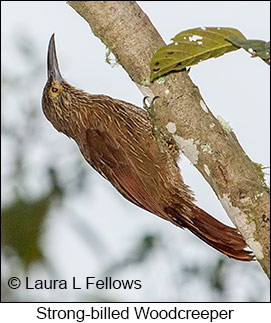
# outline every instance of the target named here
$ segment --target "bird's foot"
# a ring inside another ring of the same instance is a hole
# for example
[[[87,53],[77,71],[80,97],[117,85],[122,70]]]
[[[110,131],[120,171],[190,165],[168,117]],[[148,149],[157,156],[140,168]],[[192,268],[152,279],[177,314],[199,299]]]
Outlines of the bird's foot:
[[[151,100],[150,105],[147,105],[146,100],[146,99],[150,97],[146,96],[145,96],[143,100],[143,106],[144,108],[147,112],[148,119],[149,119],[152,125],[152,131],[158,145],[160,152],[164,152],[163,143],[161,139],[161,134],[164,138],[164,133],[159,128],[156,122],[155,113],[155,111],[153,105],[154,101],[160,96],[156,96]]]

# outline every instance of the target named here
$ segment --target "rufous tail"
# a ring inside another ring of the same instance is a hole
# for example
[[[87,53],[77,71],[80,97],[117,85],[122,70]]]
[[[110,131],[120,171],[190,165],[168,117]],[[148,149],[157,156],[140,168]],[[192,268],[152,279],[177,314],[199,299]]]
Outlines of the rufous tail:
[[[223,224],[214,218],[206,212],[194,204],[182,210],[182,214],[178,213],[178,208],[169,207],[165,209],[166,213],[171,215],[173,218],[172,222],[177,225],[188,229],[197,236],[211,246],[231,258],[243,261],[250,261],[255,259],[251,251],[244,250],[247,246],[243,238],[236,229]]]

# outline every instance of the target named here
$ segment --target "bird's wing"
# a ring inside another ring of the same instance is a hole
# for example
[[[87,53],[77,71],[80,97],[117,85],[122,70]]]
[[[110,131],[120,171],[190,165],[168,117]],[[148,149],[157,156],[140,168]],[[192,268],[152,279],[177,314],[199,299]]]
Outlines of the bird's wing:
[[[108,131],[99,130],[95,128],[87,130],[87,138],[88,146],[90,151],[88,159],[89,163],[101,174],[112,183],[119,192],[127,199],[138,206],[171,222],[179,227],[188,229],[208,244],[230,257],[240,260],[246,261],[250,261],[254,258],[250,251],[244,250],[246,243],[236,229],[227,226],[221,223],[207,213],[191,203],[187,203],[187,201],[179,201],[180,195],[176,196],[176,203],[164,208],[155,200],[151,193],[146,188],[142,179],[143,178],[121,144],[117,142],[115,138],[111,138]]]
[[[125,151],[121,143],[117,142],[116,139],[110,136],[108,131],[91,128],[87,130],[86,135],[88,146],[90,152],[88,158],[89,163],[101,174],[112,183],[117,190],[127,199],[138,206],[150,212],[158,215],[168,220],[166,213],[164,211],[146,188],[134,164]]]

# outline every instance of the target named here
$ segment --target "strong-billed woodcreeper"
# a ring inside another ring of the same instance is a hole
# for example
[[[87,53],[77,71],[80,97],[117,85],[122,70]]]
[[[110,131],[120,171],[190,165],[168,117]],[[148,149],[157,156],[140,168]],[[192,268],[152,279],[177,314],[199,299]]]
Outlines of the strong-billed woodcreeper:
[[[195,205],[193,195],[187,185],[184,184],[180,171],[176,161],[178,152],[167,148],[167,141],[163,141],[164,149],[160,149],[153,131],[153,125],[149,119],[146,111],[132,104],[103,95],[91,95],[70,85],[62,78],[59,68],[56,53],[54,35],[52,35],[48,49],[48,79],[43,92],[42,103],[43,112],[47,118],[57,130],[65,134],[76,142],[86,161],[115,187],[126,199],[138,206],[172,223],[181,228],[186,228],[208,244],[228,256],[239,260],[248,261],[253,259],[251,252],[244,250],[246,243],[236,229],[223,224]]]

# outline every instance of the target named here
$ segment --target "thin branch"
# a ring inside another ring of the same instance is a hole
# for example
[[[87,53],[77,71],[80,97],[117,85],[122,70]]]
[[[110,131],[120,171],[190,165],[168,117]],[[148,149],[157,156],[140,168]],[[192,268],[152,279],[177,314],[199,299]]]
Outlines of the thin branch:
[[[270,276],[269,234],[270,230],[269,197],[268,189],[263,180],[259,171],[243,150],[231,128],[224,122],[215,118],[201,96],[198,88],[194,85],[186,72],[171,74],[153,83],[149,83],[150,67],[150,61],[156,50],[165,45],[163,40],[146,15],[134,1],[68,1],[69,5],[77,11],[89,24],[93,32],[113,53],[143,94],[151,97],[159,95],[160,99],[155,101],[155,107],[157,122],[162,131],[173,137],[178,147],[201,173],[211,186],[222,204],[228,215],[241,233],[252,250],[266,273]]]

